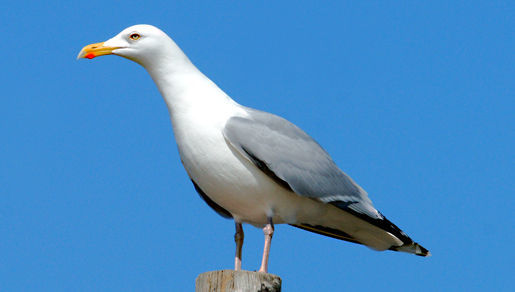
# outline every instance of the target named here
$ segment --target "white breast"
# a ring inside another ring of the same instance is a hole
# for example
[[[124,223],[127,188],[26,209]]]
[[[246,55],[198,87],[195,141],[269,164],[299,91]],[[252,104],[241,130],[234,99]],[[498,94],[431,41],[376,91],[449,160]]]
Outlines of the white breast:
[[[267,217],[272,217],[275,223],[297,223],[297,217],[303,209],[307,209],[306,202],[312,205],[313,201],[299,196],[285,189],[276,183],[230,145],[224,138],[223,129],[227,120],[233,115],[246,116],[244,109],[236,105],[230,109],[220,107],[215,111],[197,108],[187,114],[177,114],[172,119],[181,159],[188,174],[211,199],[231,213],[236,220],[257,225],[267,224]],[[310,208],[314,211],[318,208]]]

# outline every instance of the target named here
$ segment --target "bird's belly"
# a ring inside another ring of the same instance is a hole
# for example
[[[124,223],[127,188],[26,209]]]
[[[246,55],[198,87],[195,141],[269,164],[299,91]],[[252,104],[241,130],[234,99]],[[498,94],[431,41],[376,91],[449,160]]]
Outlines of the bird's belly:
[[[225,140],[222,134],[217,137],[212,137],[203,140],[203,143],[199,143],[199,138],[194,139],[195,144],[188,144],[187,138],[179,148],[184,166],[189,175],[199,186],[208,197],[232,214],[235,220],[259,226],[268,223],[268,217],[272,218],[274,223],[288,223],[293,224],[297,223],[297,217],[306,210],[320,210],[316,208],[311,208],[307,205],[314,204],[313,200],[302,197],[282,187],[258,169],[255,165],[232,148]]]

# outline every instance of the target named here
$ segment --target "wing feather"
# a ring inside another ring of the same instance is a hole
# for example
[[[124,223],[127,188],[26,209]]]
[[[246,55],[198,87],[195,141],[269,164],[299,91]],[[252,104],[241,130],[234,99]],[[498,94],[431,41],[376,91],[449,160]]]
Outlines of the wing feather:
[[[401,241],[402,245],[392,245],[390,249],[398,251],[404,251],[423,256],[431,254],[425,248],[414,242],[401,230],[394,224],[382,215],[373,205],[366,192],[337,166],[327,152],[312,138],[298,127],[281,117],[269,113],[247,108],[248,117],[233,117],[228,120],[224,129],[224,135],[229,144],[271,178],[281,186],[298,194],[307,197],[332,205],[357,217],[377,227],[394,236]],[[306,223],[300,223],[292,226],[351,242],[367,244],[358,240],[344,231],[325,226],[313,225]]]
[[[343,209],[349,209],[375,219],[382,219],[383,217],[373,206],[366,192],[338,167],[327,152],[312,138],[302,130],[288,121],[276,115],[248,108],[249,117],[232,117],[225,125],[224,134],[228,142],[243,155],[269,176],[281,185],[300,195],[315,199],[325,203],[339,202],[338,206]]]

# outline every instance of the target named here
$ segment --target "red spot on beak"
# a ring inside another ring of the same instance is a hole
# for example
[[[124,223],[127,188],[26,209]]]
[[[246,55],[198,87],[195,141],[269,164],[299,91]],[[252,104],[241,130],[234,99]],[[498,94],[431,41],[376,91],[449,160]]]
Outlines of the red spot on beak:
[[[89,54],[85,55],[85,58],[92,59],[97,56],[93,53],[87,53]]]

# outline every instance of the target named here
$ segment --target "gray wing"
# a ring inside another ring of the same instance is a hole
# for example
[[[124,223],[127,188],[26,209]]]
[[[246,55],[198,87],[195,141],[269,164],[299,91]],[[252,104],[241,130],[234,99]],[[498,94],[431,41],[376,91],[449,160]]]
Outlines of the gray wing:
[[[349,213],[390,233],[403,242],[402,246],[390,246],[391,250],[411,252],[421,256],[429,256],[429,251],[411,240],[406,234],[374,208],[366,192],[342,171],[338,168],[329,155],[321,146],[302,130],[286,120],[275,115],[247,108],[249,117],[234,117],[228,120],[224,129],[225,139],[240,153],[270,177],[283,186],[300,195],[333,205]],[[314,226],[302,222],[294,226],[317,233],[357,243],[361,243],[343,230],[339,230],[323,226]]]
[[[244,156],[251,161],[264,172],[282,185],[300,195],[312,198],[325,203],[331,203],[342,209],[347,210],[370,219],[383,219],[382,215],[374,208],[366,192],[342,171],[338,167],[326,151],[314,140],[297,126],[278,116],[264,112],[247,108],[250,117],[233,117],[226,123],[224,134],[228,142]]]

